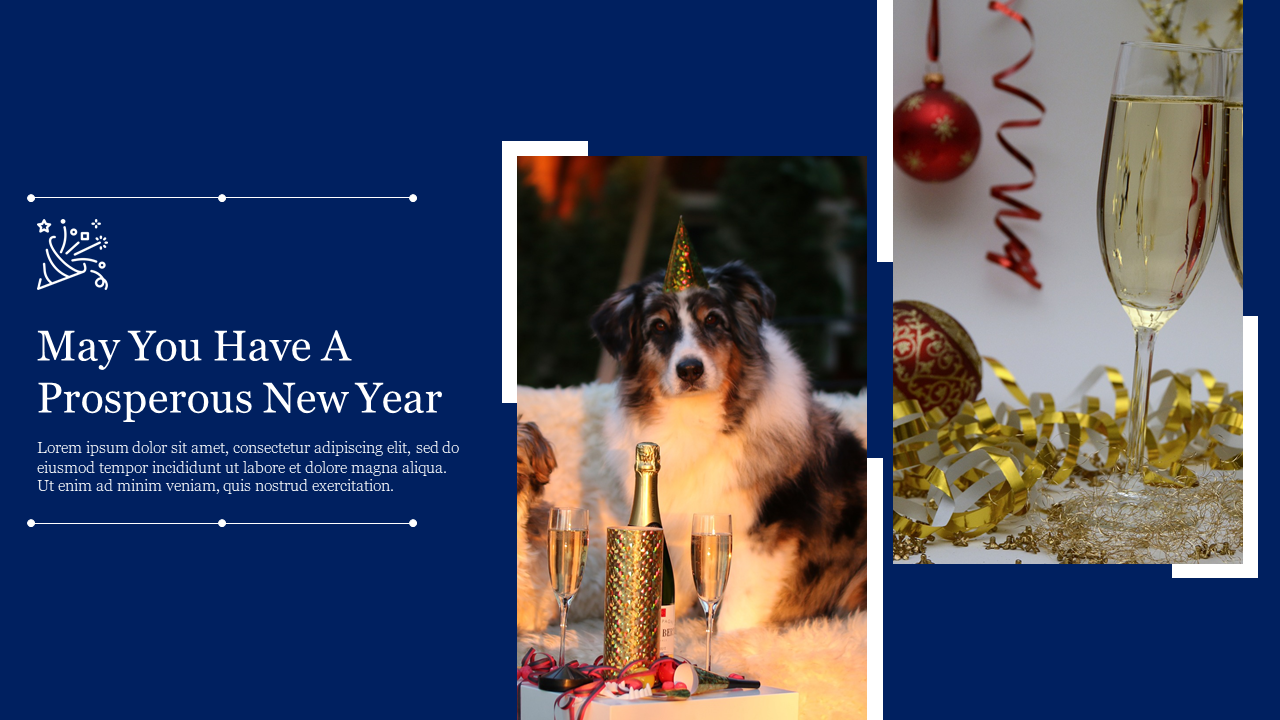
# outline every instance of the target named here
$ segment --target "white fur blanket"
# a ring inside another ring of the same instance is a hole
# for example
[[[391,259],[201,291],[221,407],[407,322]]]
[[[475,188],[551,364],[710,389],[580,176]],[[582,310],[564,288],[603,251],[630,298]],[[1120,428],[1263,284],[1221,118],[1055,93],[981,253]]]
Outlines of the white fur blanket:
[[[713,640],[713,669],[739,673],[770,686],[800,691],[801,718],[865,718],[866,669],[865,614],[858,613],[849,617],[810,620],[785,627],[760,627],[720,633]],[[601,473],[603,468],[583,467],[595,453],[588,452],[588,445],[602,443],[603,421],[613,402],[613,385],[590,384],[568,388],[544,389],[518,388],[517,411],[523,420],[535,422],[554,448],[558,464],[544,495],[549,504],[579,505],[592,493],[625,492],[626,498],[600,498],[602,504],[629,508],[631,497],[625,489],[596,487],[594,483],[583,483],[581,477]],[[569,614],[568,655],[587,663],[603,652],[602,598],[576,597]],[[865,443],[866,391],[859,395],[815,393],[816,398],[839,413],[843,421]],[[703,657],[704,626],[699,618],[687,615],[677,620],[677,653],[696,661]],[[558,652],[559,630],[558,621],[546,632],[518,636],[517,662],[531,645],[554,656]],[[625,519],[605,518],[605,525],[625,523]]]

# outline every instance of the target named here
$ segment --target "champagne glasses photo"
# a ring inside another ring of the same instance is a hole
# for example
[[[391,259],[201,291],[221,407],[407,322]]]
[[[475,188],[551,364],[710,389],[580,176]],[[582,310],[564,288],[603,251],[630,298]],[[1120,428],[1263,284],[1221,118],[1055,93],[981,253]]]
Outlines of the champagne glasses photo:
[[[1225,76],[1224,101],[1224,137],[1222,154],[1224,165],[1222,176],[1223,198],[1221,227],[1229,262],[1242,288],[1243,286],[1242,262],[1243,207],[1243,48],[1224,51],[1222,56]]]
[[[580,587],[588,545],[588,511],[580,508],[554,508],[550,513],[548,540],[548,558],[550,575],[560,611],[561,642],[558,663],[555,670],[542,676],[539,680],[539,687],[543,690],[562,692],[592,682],[593,678],[578,670],[564,665],[566,616],[570,604]]]
[[[1222,51],[1214,49],[1162,43],[1126,42],[1121,45],[1108,114],[1098,188],[1097,212],[1099,243],[1103,263],[1117,298],[1130,319],[1135,335],[1135,365],[1127,424],[1126,485],[1136,476],[1148,481],[1147,418],[1152,356],[1157,333],[1182,306],[1195,287],[1213,248],[1221,195],[1221,162],[1223,97]]]
[[[706,662],[704,669],[711,672],[710,647],[713,622],[724,594],[732,557],[732,520],[729,514],[693,514],[691,555],[692,567],[696,592],[706,616]]]

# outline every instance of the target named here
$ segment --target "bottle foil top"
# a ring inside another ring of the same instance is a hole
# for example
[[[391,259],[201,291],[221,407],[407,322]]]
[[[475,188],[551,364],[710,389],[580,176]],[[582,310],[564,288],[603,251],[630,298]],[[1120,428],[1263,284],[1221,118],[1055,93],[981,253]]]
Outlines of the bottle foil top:
[[[638,472],[658,472],[660,469],[660,449],[658,444],[647,442],[643,442],[636,445],[636,453],[635,470]]]

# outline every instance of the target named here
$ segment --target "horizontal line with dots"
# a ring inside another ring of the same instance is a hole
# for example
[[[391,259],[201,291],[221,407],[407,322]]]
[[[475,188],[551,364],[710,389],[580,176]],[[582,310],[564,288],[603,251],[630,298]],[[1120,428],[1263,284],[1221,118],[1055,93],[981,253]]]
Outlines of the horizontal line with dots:
[[[216,525],[224,527],[228,525],[406,525],[416,528],[417,522],[414,518],[407,522],[228,522],[224,520],[213,522],[42,522],[37,523],[34,519],[30,519],[25,523],[30,527],[38,525]]]
[[[33,202],[38,199],[215,199],[221,202],[231,199],[407,199],[411,202],[416,202],[417,198],[416,193],[408,196],[228,196],[224,195],[214,196],[36,196],[30,193],[27,197],[28,202]]]

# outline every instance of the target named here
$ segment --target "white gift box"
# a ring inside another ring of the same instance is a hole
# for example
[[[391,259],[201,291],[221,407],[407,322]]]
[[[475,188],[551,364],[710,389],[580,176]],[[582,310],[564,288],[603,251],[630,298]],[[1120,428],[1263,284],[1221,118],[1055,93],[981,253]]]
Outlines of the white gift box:
[[[583,720],[706,720],[710,718],[732,718],[736,720],[795,720],[798,716],[799,697],[798,692],[763,686],[758,689],[740,689],[722,690],[694,696],[685,701],[644,699],[640,700],[625,700],[597,697],[589,706]],[[553,708],[559,693],[543,691],[523,683],[520,688],[520,720],[562,720],[568,717],[568,711]]]

